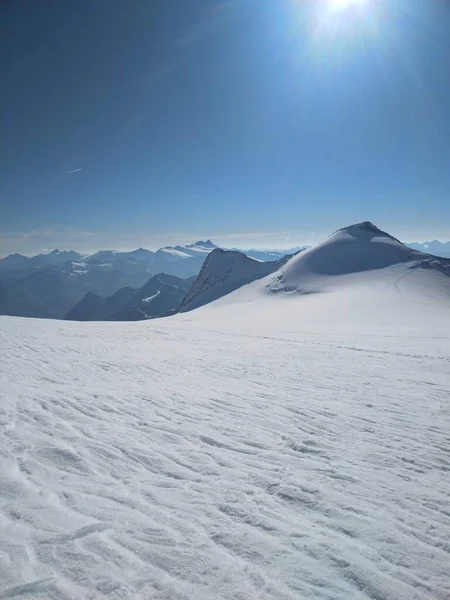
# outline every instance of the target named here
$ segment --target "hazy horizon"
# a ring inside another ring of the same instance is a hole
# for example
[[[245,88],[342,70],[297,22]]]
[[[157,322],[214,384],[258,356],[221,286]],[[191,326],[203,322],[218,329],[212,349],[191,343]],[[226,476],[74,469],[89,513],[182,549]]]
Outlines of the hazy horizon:
[[[183,246],[201,241],[210,240],[219,247],[262,250],[287,250],[292,248],[315,245],[340,228],[352,224],[348,222],[321,234],[312,232],[305,234],[296,231],[229,234],[208,235],[181,233],[169,233],[151,237],[143,234],[132,236],[127,240],[128,234],[114,238],[104,237],[94,232],[80,236],[76,232],[73,238],[73,243],[68,241],[71,237],[70,232],[64,230],[59,233],[55,232],[45,232],[41,239],[39,232],[31,232],[28,241],[35,239],[27,244],[27,237],[17,239],[14,243],[5,242],[0,237],[0,258],[17,253],[26,256],[32,256],[43,253],[48,253],[56,249],[62,251],[74,250],[82,254],[92,254],[101,250],[112,250],[120,252],[127,252],[139,248],[143,248],[154,251],[162,247],[179,245]],[[439,237],[431,233],[427,236],[417,236],[404,237],[386,228],[386,231],[406,244],[416,243],[421,244],[433,241],[446,243],[450,241],[444,237]],[[45,247],[38,243],[40,239],[49,241],[54,240],[56,244],[49,244]],[[100,239],[104,239],[103,243],[95,243]]]

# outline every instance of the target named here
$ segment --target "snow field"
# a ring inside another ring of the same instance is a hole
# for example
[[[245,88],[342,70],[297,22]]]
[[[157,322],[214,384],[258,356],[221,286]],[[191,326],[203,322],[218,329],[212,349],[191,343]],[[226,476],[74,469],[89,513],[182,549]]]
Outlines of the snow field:
[[[450,408],[450,350],[448,330],[428,327],[372,329],[325,333],[317,323],[301,322],[299,304],[289,318],[293,328],[275,329],[264,309],[255,313],[261,328],[241,326],[245,320],[225,321],[231,305],[219,306],[214,326],[210,307],[182,316],[145,323],[95,324],[1,318],[0,426],[0,598],[72,599],[297,599],[301,598],[399,600],[447,599],[450,594]]]

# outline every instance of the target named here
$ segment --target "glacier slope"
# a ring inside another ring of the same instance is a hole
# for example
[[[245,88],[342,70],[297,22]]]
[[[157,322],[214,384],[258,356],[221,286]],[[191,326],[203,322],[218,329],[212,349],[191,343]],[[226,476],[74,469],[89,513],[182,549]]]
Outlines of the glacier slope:
[[[1,318],[0,423],[0,598],[73,599],[131,598],[184,599],[351,599],[398,600],[447,599],[450,593],[449,433],[450,429],[450,324],[437,315],[434,329],[420,323],[351,328],[347,322],[328,332],[320,319],[302,318],[303,306],[312,296],[283,298],[257,289],[262,302],[241,302],[242,318],[236,318],[236,304],[219,302],[182,316],[143,323],[79,323]],[[336,294],[316,295],[330,307]],[[398,303],[406,313],[409,305],[396,293]]]

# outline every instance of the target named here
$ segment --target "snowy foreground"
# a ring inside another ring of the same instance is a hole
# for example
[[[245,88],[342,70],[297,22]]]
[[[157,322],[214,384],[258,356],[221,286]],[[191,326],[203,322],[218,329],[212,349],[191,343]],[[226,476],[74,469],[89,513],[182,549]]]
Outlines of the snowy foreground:
[[[0,425],[0,598],[109,599],[347,599],[401,600],[450,599],[450,279],[436,271],[396,265],[374,272],[320,280],[320,293],[284,294],[268,291],[268,281],[255,282],[212,304],[184,315],[142,323],[78,323],[1,318]]]

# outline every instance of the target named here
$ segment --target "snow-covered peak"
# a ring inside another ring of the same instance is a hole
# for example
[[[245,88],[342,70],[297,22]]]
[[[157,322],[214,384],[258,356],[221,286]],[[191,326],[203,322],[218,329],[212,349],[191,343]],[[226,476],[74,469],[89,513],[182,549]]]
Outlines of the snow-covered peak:
[[[141,247],[137,249],[129,252],[127,254],[138,256],[141,255],[154,254],[149,250]]]
[[[114,260],[117,254],[121,254],[120,253],[114,250],[101,250],[91,255],[85,259],[89,262],[96,261],[103,261]]]
[[[130,259],[139,262],[151,262],[153,258],[154,254],[153,252],[147,249],[141,247],[137,249],[129,252],[121,253],[120,258]]]
[[[287,290],[304,289],[305,282],[313,276],[333,276],[381,269],[396,264],[426,258],[426,255],[407,247],[391,235],[379,229],[370,222],[364,222],[340,229],[315,246],[302,252],[291,259],[286,264],[277,274],[273,282],[269,284],[269,289],[276,290]]]
[[[75,254],[79,256],[79,253],[78,253],[73,250],[66,250],[53,249],[53,250],[44,252],[39,256],[48,257],[57,257],[63,255],[61,256],[71,255]]]
[[[207,248],[212,250],[213,249],[217,248],[219,247],[215,244],[209,239],[205,241],[200,240],[194,243],[187,246],[187,247],[192,248],[196,247],[199,248]]]
[[[450,258],[450,241],[444,242],[435,239],[431,241],[426,241],[422,243],[409,243],[408,245],[412,248],[416,250],[428,253],[440,257],[445,257]]]
[[[76,261],[82,258],[82,255],[77,252],[73,250],[64,250],[54,249],[52,251],[40,254],[35,257],[45,264],[48,265],[52,265],[56,267],[62,267],[66,263],[70,261]]]
[[[212,241],[208,240],[206,242],[200,241],[183,246],[179,245],[175,246],[167,246],[162,248],[155,253],[158,255],[164,255],[171,260],[187,259],[194,257],[204,257],[217,247]]]
[[[388,233],[381,230],[369,221],[365,221],[342,228],[331,234],[328,239],[336,237],[341,237],[344,235],[363,241],[371,241],[374,239],[386,238],[403,246],[401,242]]]
[[[226,251],[216,247],[207,257],[199,275],[185,299],[181,308],[181,312],[186,312],[213,301],[233,291],[242,286],[264,277],[273,272],[280,266],[280,262],[262,262],[252,259],[238,251]]]

